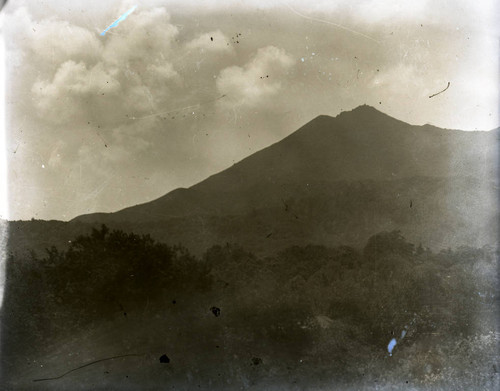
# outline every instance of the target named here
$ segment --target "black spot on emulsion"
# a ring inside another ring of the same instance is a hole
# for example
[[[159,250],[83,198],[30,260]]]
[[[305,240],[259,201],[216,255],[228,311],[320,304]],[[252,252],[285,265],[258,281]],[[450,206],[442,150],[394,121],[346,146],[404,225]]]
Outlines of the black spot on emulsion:
[[[210,37],[211,41],[213,41],[213,37]]]
[[[163,354],[159,359],[160,363],[170,363],[170,361],[169,357],[165,354]]]
[[[257,357],[253,357],[251,360],[253,365],[257,366],[258,365],[263,363],[262,359]]]
[[[219,317],[221,312],[220,308],[214,306],[210,308],[210,311],[215,315],[213,316]]]

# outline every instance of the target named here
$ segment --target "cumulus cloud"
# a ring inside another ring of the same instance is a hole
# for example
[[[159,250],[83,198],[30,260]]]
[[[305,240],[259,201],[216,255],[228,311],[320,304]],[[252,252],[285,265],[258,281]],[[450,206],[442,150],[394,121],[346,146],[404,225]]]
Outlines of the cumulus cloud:
[[[126,120],[127,115],[134,116],[148,114],[165,104],[173,95],[173,89],[180,93],[181,78],[171,61],[175,48],[175,39],[178,33],[178,28],[170,23],[170,16],[164,8],[154,8],[134,13],[123,23],[114,28],[113,33],[98,39],[98,34],[81,27],[71,25],[67,22],[49,19],[33,25],[40,26],[40,34],[29,41],[29,46],[23,50],[31,50],[30,57],[40,61],[41,67],[36,80],[31,87],[31,92],[36,99],[34,104],[40,120],[50,124],[60,125],[73,121],[82,121],[95,122],[101,125],[119,125],[119,121]],[[33,22],[24,8],[16,12],[15,17],[32,26]]]
[[[102,45],[95,34],[87,29],[71,24],[66,21],[52,20],[43,20],[34,27],[34,38],[31,47],[37,57],[44,61],[53,61],[54,59],[58,61],[70,59],[74,60],[91,61],[98,57],[102,49]]]
[[[101,62],[89,69],[83,62],[75,62],[70,60],[61,64],[52,80],[42,80],[35,82],[31,91],[35,100],[35,107],[40,117],[54,124],[61,124],[80,120],[87,115],[89,105],[85,104],[91,97],[100,95],[102,97],[107,95],[107,99],[97,103],[102,108],[109,108],[110,100],[118,97],[121,90],[120,82],[115,78],[117,70],[108,70]],[[101,115],[105,115],[108,111],[101,111]]]
[[[217,87],[220,93],[224,94],[229,98],[223,102],[229,102],[234,105],[240,105],[253,106],[261,104],[265,104],[268,99],[279,92],[282,86],[282,82],[287,71],[291,68],[294,63],[293,58],[282,49],[272,46],[269,46],[259,49],[255,55],[244,67],[234,66],[229,67],[222,70],[217,80]]]
[[[161,7],[148,10],[137,11],[127,18],[126,22],[121,23],[108,34],[105,37],[105,46],[103,57],[107,63],[121,66],[145,64],[159,59],[168,60],[168,56],[172,53],[173,47],[175,43],[175,39],[178,34],[178,28],[170,23],[170,17],[165,8]]]
[[[4,32],[6,37],[12,37],[6,41],[9,52],[9,62],[14,66],[20,66],[22,61],[27,57],[31,60],[36,59],[38,70],[49,73],[55,64],[70,60],[79,61],[94,61],[101,55],[102,45],[96,34],[85,28],[72,24],[67,21],[51,18],[39,20],[34,20],[28,11],[26,7],[20,7],[9,18],[9,23],[4,24]]]

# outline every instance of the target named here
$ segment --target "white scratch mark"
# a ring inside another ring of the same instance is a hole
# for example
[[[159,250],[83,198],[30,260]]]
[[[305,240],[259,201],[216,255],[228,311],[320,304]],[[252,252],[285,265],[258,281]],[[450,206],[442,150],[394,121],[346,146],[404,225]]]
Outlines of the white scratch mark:
[[[303,14],[299,12],[292,7],[287,3],[284,3],[291,11],[297,15],[306,19],[322,23],[328,24],[352,33],[358,35],[375,42],[379,43],[381,42],[372,37],[360,32],[342,25],[340,24],[325,20],[312,17]]]
[[[197,104],[179,108],[161,112],[139,117],[128,117],[132,120],[139,120],[168,114],[183,111],[189,109],[201,107],[203,105],[223,98],[227,96],[224,94],[217,98],[212,100]]]

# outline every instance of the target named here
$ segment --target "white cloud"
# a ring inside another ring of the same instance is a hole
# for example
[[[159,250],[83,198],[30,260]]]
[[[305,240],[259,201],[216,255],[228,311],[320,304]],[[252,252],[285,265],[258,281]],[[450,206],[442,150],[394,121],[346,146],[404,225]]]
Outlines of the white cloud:
[[[278,93],[282,86],[282,81],[286,72],[291,68],[294,63],[294,59],[282,49],[272,46],[259,49],[251,61],[242,67],[234,66],[226,68],[221,71],[217,81],[217,87],[220,93],[225,94],[228,98],[221,102],[232,104],[252,106],[265,104],[268,98]]]
[[[30,58],[36,58],[38,67],[57,64],[71,59],[75,61],[92,61],[99,57],[102,49],[102,45],[96,34],[84,28],[56,18],[50,18],[37,21],[33,19],[25,7],[21,7],[12,14],[5,26],[5,36],[13,38],[6,41],[9,49],[23,56],[29,54]]]
[[[49,124],[66,125],[78,120],[117,127],[128,115],[133,116],[149,114],[157,108],[164,105],[173,97],[172,88],[178,92],[182,86],[182,80],[171,61],[175,52],[175,40],[179,29],[170,23],[170,16],[164,8],[155,8],[134,13],[102,38],[95,32],[54,19],[45,19],[36,24],[24,8],[15,13],[14,18],[35,29],[40,25],[39,35],[30,36],[26,45],[22,43],[20,47],[31,52],[30,57],[40,65],[36,79],[31,86],[33,101],[39,119]]]
[[[31,47],[37,57],[43,61],[50,62],[55,60],[60,61],[64,61],[70,59],[74,60],[91,61],[98,58],[102,49],[102,45],[95,33],[81,27],[73,25],[65,21],[49,19],[50,20],[43,20],[39,23],[33,24],[34,35]]]
[[[31,91],[35,100],[34,104],[39,117],[46,121],[61,124],[76,120],[88,113],[83,102],[87,100],[93,95],[108,95],[108,100],[118,97],[121,90],[120,82],[114,78],[113,71],[108,71],[101,62],[89,69],[83,62],[77,63],[71,60],[63,63],[58,69],[54,77],[51,81],[44,80],[38,81],[34,84]]]
[[[130,15],[125,22],[121,23],[102,38],[106,41],[103,57],[107,63],[116,65],[121,67],[134,64],[151,62],[158,58],[167,58],[171,54],[175,39],[178,34],[178,28],[170,23],[170,17],[165,8],[154,8],[149,10],[137,11]]]

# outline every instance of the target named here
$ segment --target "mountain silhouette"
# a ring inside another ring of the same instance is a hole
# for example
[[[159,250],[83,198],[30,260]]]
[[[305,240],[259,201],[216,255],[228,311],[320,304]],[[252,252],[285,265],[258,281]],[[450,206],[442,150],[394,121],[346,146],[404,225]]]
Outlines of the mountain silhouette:
[[[163,220],[167,218],[191,216],[201,214],[237,214],[272,205],[290,196],[290,192],[300,188],[304,191],[319,184],[323,185],[341,181],[347,182],[364,181],[392,181],[416,177],[442,178],[451,177],[470,177],[486,181],[495,179],[497,165],[496,158],[496,144],[498,132],[466,132],[440,129],[429,125],[421,126],[410,125],[384,114],[370,106],[363,105],[349,112],[343,112],[335,118],[323,115],[317,117],[283,140],[250,156],[229,168],[187,189],[177,189],[156,200],[109,214],[93,214],[77,217],[74,221],[131,221],[138,222]]]
[[[491,212],[497,210],[497,155],[498,131],[463,131],[442,129],[429,125],[419,126],[411,125],[391,117],[366,104],[333,117],[320,115],[287,137],[189,188],[179,188],[153,201],[131,207],[112,213],[97,213],[79,216],[70,224],[91,224],[104,223],[112,226],[151,234],[159,240],[182,243],[198,252],[215,243],[238,242],[258,252],[279,249],[289,245],[309,243],[330,244],[340,243],[359,244],[375,233],[384,230],[401,229],[408,238],[438,248],[459,245],[482,245],[496,242],[497,218]]]

